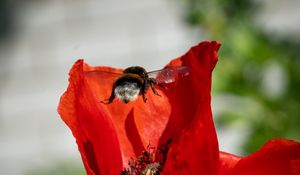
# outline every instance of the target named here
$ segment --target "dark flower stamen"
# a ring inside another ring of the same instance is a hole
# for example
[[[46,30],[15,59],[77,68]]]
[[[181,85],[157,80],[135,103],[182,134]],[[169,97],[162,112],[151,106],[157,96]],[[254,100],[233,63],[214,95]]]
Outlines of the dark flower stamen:
[[[124,168],[122,172],[121,171],[121,175],[158,175],[161,173],[162,169],[163,166],[166,161],[167,155],[169,149],[169,145],[172,141],[169,139],[166,144],[161,145],[155,154],[156,149],[155,147],[151,147],[150,142],[148,145],[146,149],[147,150],[142,151],[141,155],[137,158],[137,160],[132,159],[132,160],[128,162],[129,168]]]

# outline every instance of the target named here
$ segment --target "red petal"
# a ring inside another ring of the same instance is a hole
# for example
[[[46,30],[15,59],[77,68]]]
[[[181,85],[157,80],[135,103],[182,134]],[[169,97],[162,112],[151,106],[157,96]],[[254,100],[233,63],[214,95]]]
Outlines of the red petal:
[[[218,160],[218,148],[217,141],[211,114],[210,101],[211,73],[217,61],[217,51],[220,45],[218,42],[205,42],[194,47],[184,56],[171,62],[168,66],[176,66],[185,65],[191,67],[191,75],[186,78],[179,81],[173,91],[158,91],[163,97],[158,97],[150,91],[147,94],[148,100],[145,104],[142,99],[138,97],[137,101],[126,104],[117,100],[108,105],[100,103],[100,101],[108,98],[112,89],[112,85],[115,78],[112,73],[120,73],[122,70],[105,67],[92,67],[85,64],[80,60],[74,65],[70,73],[70,83],[68,89],[62,97],[58,110],[62,118],[71,129],[75,137],[85,166],[88,174],[119,174],[130,158],[135,157],[141,153],[150,142],[152,146],[158,147],[169,139],[173,140],[174,146],[170,151],[170,155],[166,164],[166,169],[165,174],[180,174],[181,168],[171,166],[183,163],[189,163],[184,172],[190,172],[209,174],[216,171],[215,165]]]
[[[218,175],[232,175],[232,173],[233,169],[238,162],[241,158],[241,157],[231,154],[223,152],[220,152],[219,157],[219,171]]]
[[[112,84],[116,77],[113,73],[121,73],[122,70],[105,67],[92,67],[83,63],[83,60],[79,60],[74,65],[70,73],[70,83],[68,89],[62,97],[58,110],[62,118],[71,129],[75,137],[88,174],[95,174],[104,173],[117,174],[121,172],[122,168],[126,166],[131,157],[134,158],[141,153],[150,142],[152,146],[156,146],[169,118],[171,109],[168,99],[161,91],[162,98],[158,97],[152,93],[147,93],[148,100],[146,104],[140,97],[137,101],[127,104],[116,100],[110,105],[100,103],[100,101],[108,98],[112,90]],[[91,146],[84,146],[87,144]]]
[[[100,101],[108,98],[112,90],[112,83],[117,78],[110,73],[117,70],[107,70],[103,67],[89,67],[87,68],[98,70],[95,72],[84,72],[84,81],[90,89],[89,90],[93,95],[94,101],[90,104],[97,107],[98,110],[104,111],[103,114],[97,117],[107,118],[115,130],[115,134],[117,135],[122,156],[123,166],[127,166],[128,162],[131,158],[136,158],[151,142],[151,146],[156,146],[167,123],[171,112],[171,108],[168,99],[163,92],[159,92],[162,97],[155,96],[150,89],[147,94],[148,99],[146,104],[140,96],[136,101],[126,104],[117,99],[116,98],[112,104],[103,104],[98,101]],[[102,123],[97,122],[92,125],[107,127]],[[109,140],[100,140],[103,142],[105,141],[109,143]]]
[[[179,84],[175,91],[167,94],[172,108],[172,112],[166,129],[162,138],[173,137],[173,144],[169,151],[167,161],[162,174],[167,174],[174,175],[178,174],[183,175],[202,175],[217,174],[218,155],[219,153],[217,139],[213,122],[210,103],[211,103],[211,98],[210,94],[211,86],[211,79],[212,71],[218,59],[217,54],[220,44],[216,42],[203,42],[193,48],[186,54],[180,58],[171,62],[168,66],[174,66],[183,65],[191,68],[191,75],[183,83]]]
[[[300,143],[288,140],[281,139],[277,139],[268,142],[259,150],[253,154],[247,157],[240,160],[236,165],[233,170],[233,174],[238,175],[264,175],[268,174],[273,175],[300,175]]]
[[[64,121],[70,128],[75,138],[85,166],[88,175],[109,174],[118,174],[122,168],[122,162],[118,139],[113,125],[109,118],[105,117],[105,111],[98,106],[99,101],[94,96],[91,91],[90,86],[86,83],[83,72],[90,69],[90,67],[84,64],[82,60],[78,60],[73,66],[70,72],[70,77],[69,81],[70,83],[67,90],[62,97],[58,109],[58,111]]]

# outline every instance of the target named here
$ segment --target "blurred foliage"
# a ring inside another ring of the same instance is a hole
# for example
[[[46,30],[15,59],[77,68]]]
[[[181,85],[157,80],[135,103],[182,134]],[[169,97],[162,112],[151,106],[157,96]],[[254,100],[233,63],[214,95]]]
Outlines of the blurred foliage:
[[[232,122],[237,120],[251,129],[242,149],[246,154],[253,152],[259,148],[268,140],[273,138],[282,137],[300,141],[300,46],[299,42],[293,40],[288,38],[284,39],[277,37],[265,32],[256,25],[255,20],[256,15],[262,8],[258,1],[248,0],[187,0],[187,11],[186,20],[192,25],[199,27],[208,38],[220,41],[222,45],[219,55],[219,62],[214,73],[214,82],[213,91],[215,95],[229,94],[236,97],[238,106],[233,105],[216,118],[216,122],[220,127],[225,126],[230,126]]]
[[[29,172],[25,174],[28,175],[81,175],[85,174],[85,170],[82,164],[74,163],[76,162],[71,162],[67,160],[63,160],[65,161],[56,161],[55,163],[53,162],[46,165],[44,166],[46,167],[41,166],[37,166],[37,167],[28,171]]]

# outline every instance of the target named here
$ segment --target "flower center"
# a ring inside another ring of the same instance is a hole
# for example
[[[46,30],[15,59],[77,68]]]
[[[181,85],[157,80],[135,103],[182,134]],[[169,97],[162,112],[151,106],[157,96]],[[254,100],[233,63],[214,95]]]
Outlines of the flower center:
[[[147,147],[135,161],[132,157],[132,159],[128,164],[129,168],[124,168],[121,173],[121,175],[159,175],[162,171],[163,166],[165,163],[171,140],[169,139],[166,144],[161,145],[157,150],[149,144]]]

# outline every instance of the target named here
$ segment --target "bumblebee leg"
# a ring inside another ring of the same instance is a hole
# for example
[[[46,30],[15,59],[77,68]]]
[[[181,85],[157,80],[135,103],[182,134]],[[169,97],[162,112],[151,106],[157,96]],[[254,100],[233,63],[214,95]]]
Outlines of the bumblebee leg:
[[[152,83],[156,85],[157,86],[161,87],[163,89],[167,90],[167,88],[160,83],[154,78],[149,78],[150,85]]]
[[[161,96],[157,91],[155,87],[154,88],[154,84],[164,89],[166,89],[162,84],[158,83],[156,79],[152,78],[150,78],[149,81],[150,86],[152,90],[155,95]]]
[[[141,92],[143,99],[144,102],[148,101],[147,100],[146,93],[149,87],[149,86],[148,82],[145,78],[144,83],[142,87]]]
[[[104,104],[108,104],[112,103],[113,99],[114,101],[115,96],[113,95],[112,97],[111,95],[109,99],[106,99],[102,101],[99,101]]]
[[[108,104],[112,103],[112,102],[114,99],[115,98],[114,89],[115,86],[113,86],[112,90],[111,95],[108,99],[101,101],[100,102],[104,104]]]
[[[153,83],[150,83],[150,86],[152,90],[155,95],[161,96],[157,91],[154,86]]]
[[[144,93],[142,93],[143,101],[146,102],[147,100],[146,94]]]

